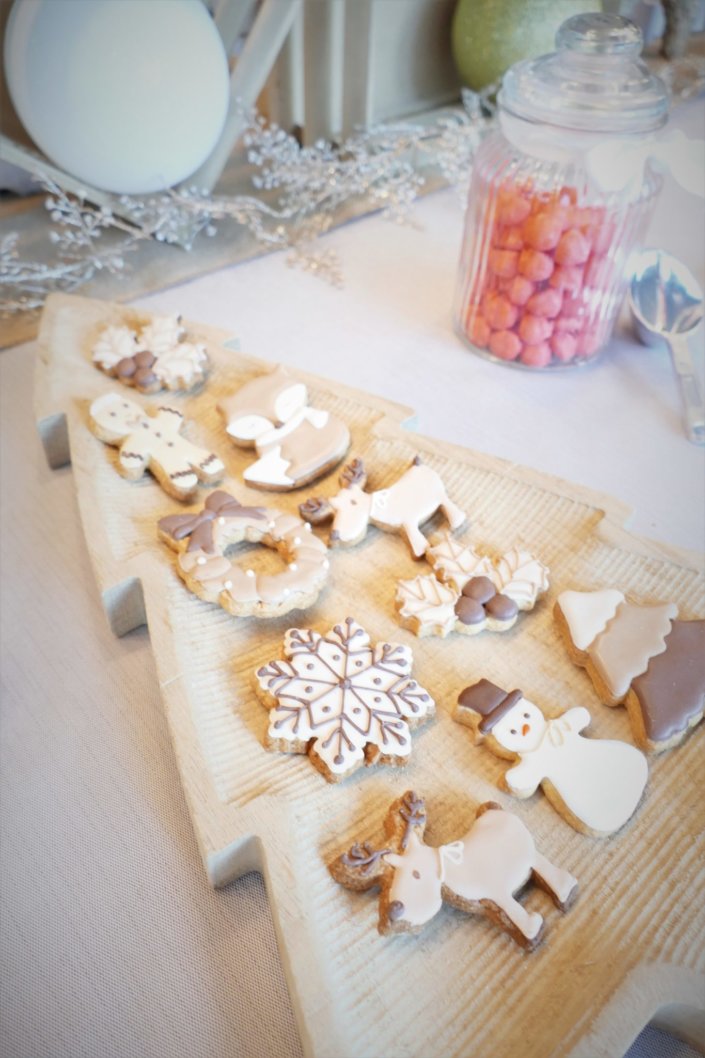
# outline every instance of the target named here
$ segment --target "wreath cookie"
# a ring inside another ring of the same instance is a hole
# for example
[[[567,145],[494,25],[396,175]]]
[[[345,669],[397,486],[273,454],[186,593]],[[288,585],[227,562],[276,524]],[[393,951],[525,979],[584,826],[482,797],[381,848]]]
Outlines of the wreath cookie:
[[[178,552],[177,572],[190,590],[204,601],[218,604],[234,616],[277,617],[295,609],[304,609],[315,602],[327,578],[329,566],[326,547],[298,517],[272,508],[244,506],[226,491],[219,490],[209,496],[203,508],[195,513],[165,516],[158,523],[158,537]],[[243,541],[260,543],[279,552],[287,565],[280,573],[268,574],[240,565],[225,553],[229,546]]]
[[[437,914],[444,902],[466,913],[483,914],[524,948],[532,951],[542,940],[544,923],[540,913],[527,911],[514,896],[530,881],[548,891],[559,910],[566,911],[577,895],[577,880],[567,871],[554,865],[536,849],[532,835],[520,819],[492,801],[480,805],[468,832],[458,840],[436,848],[423,842],[427,816],[423,800],[410,790],[391,805],[385,823],[385,843],[377,850],[368,842],[355,844],[329,866],[335,881],[357,892],[380,888],[378,929],[381,934],[417,933]]]
[[[389,643],[371,644],[368,633],[350,617],[323,635],[309,629],[291,629],[285,634],[283,662],[275,659],[257,671],[257,691],[264,705],[271,710],[266,742],[268,748],[287,753],[308,753],[313,764],[329,782],[337,782],[364,764],[383,763],[403,766],[411,753],[411,730],[434,714],[436,705],[427,691],[411,678],[412,654],[408,647]]]
[[[223,477],[224,464],[214,453],[193,444],[180,434],[185,420],[180,411],[164,405],[150,415],[140,406],[118,393],[107,393],[93,401],[89,410],[89,421],[92,432],[102,441],[119,449],[118,471],[129,480],[139,480],[148,469],[167,494],[179,500],[189,500],[195,493],[199,483],[215,484]]]

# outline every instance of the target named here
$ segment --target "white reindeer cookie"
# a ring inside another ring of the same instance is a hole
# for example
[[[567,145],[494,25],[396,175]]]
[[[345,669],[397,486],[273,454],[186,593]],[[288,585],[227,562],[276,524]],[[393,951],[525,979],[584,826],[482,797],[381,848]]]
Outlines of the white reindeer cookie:
[[[312,763],[330,783],[339,781],[363,765],[382,764],[405,765],[412,749],[411,731],[435,713],[435,704],[428,692],[411,677],[413,657],[409,647],[387,643],[371,644],[368,633],[350,617],[323,634],[309,629],[288,629],[284,643],[284,660],[273,660],[256,672],[257,694],[270,711],[266,747],[285,753],[309,754]]]
[[[388,488],[371,492],[365,491],[367,476],[362,459],[355,459],[346,467],[340,477],[341,490],[330,499],[312,498],[299,506],[303,518],[314,525],[333,519],[330,537],[330,546],[353,546],[364,538],[370,524],[389,531],[403,533],[406,537],[413,556],[418,559],[423,557],[429,544],[419,527],[440,509],[454,531],[466,522],[466,514],[449,499],[442,480],[435,470],[422,464],[418,455],[410,467]]]
[[[266,490],[281,491],[290,490],[314,481],[340,462],[350,446],[350,434],[345,424],[325,411],[309,406],[306,386],[293,378],[284,367],[279,366],[269,374],[257,377],[246,384],[235,394],[219,402],[218,408],[224,419],[229,437],[239,446],[256,448],[258,459],[245,470],[243,476],[247,483]]]
[[[454,631],[473,636],[485,629],[492,631],[506,631],[516,623],[519,612],[533,609],[539,595],[546,591],[549,585],[547,568],[529,552],[514,547],[495,562],[487,556],[480,556],[473,548],[445,533],[435,545],[427,547],[426,556],[436,575],[420,575],[413,579],[399,581],[395,600],[402,624],[420,637],[431,635],[443,637]]]
[[[424,801],[410,790],[392,804],[385,821],[385,841],[377,850],[368,842],[355,844],[329,866],[334,879],[351,890],[380,889],[378,930],[381,934],[417,933],[437,914],[444,902],[465,912],[483,914],[527,950],[533,950],[543,938],[544,926],[542,915],[525,909],[515,896],[530,880],[549,892],[559,910],[566,911],[577,895],[577,880],[568,872],[552,863],[537,850],[530,832],[518,818],[491,801],[479,806],[474,823],[462,838],[437,848],[424,843],[426,815]]]
[[[106,393],[92,402],[89,412],[89,421],[92,432],[102,441],[118,448],[118,471],[129,480],[139,480],[148,469],[168,495],[180,500],[187,500],[195,494],[199,483],[212,484],[220,480],[224,472],[224,464],[215,454],[193,444],[180,434],[185,420],[180,411],[167,406],[160,407],[151,415],[140,406],[118,393]]]
[[[102,371],[126,385],[133,387],[143,393],[153,393],[164,389],[172,391],[191,390],[203,381],[208,371],[209,359],[204,344],[185,341],[186,333],[179,316],[155,317],[138,332],[127,326],[111,325],[102,330],[92,350],[92,360]]]
[[[245,506],[227,492],[218,489],[208,497],[202,509],[191,513],[165,516],[158,523],[158,537],[178,553],[177,572],[189,589],[204,601],[218,604],[234,616],[277,617],[296,609],[304,609],[314,604],[328,576],[329,564],[326,547],[297,516],[271,508]],[[284,563],[280,571],[271,573],[238,563],[231,549],[240,542],[259,543],[278,552]]]
[[[556,719],[546,720],[541,710],[516,690],[509,693],[484,679],[462,690],[453,718],[474,730],[477,743],[487,739],[488,747],[499,756],[519,762],[504,775],[505,788],[520,799],[532,796],[540,784],[553,807],[577,830],[595,836],[606,836],[620,829],[633,815],[642,797],[648,777],[648,766],[645,756],[633,746],[620,741],[584,738],[581,733],[590,723],[590,713],[583,707],[571,708]]]

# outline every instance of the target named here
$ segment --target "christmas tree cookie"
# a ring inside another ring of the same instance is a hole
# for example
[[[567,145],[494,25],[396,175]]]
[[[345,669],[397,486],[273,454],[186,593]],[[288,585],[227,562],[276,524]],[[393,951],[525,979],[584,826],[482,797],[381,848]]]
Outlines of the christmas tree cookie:
[[[607,589],[595,591],[565,591],[557,598],[554,613],[573,661],[587,670],[602,701],[612,706],[624,703],[628,710],[635,740],[644,749],[655,752],[668,749],[680,743],[691,729],[702,720],[705,704],[705,620],[678,621],[676,604],[641,605],[629,602],[620,590]]]

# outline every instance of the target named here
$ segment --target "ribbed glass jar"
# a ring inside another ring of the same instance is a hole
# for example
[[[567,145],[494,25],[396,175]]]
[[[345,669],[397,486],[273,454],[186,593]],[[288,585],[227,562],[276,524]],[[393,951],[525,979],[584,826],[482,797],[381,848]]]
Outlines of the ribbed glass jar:
[[[647,69],[634,61],[641,45],[637,28],[615,16],[587,15],[568,20],[557,34],[558,54],[510,69],[499,97],[500,128],[484,141],[474,160],[455,306],[456,330],[475,351],[498,361],[534,370],[586,364],[602,349],[611,335],[628,279],[627,263],[633,250],[642,242],[661,182],[646,160],[645,135],[665,122],[665,90],[647,73],[642,76],[641,91],[634,93],[637,72]],[[628,102],[619,92],[621,78],[629,89]],[[555,93],[561,84],[564,92],[555,100]]]

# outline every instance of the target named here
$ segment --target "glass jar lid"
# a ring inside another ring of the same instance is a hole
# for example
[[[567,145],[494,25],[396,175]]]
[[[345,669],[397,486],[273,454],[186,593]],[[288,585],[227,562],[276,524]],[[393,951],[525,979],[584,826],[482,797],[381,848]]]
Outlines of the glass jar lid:
[[[574,16],[564,22],[556,34],[557,52],[515,64],[505,74],[498,100],[500,107],[508,113],[532,122],[591,132],[631,134],[646,133],[660,128],[667,120],[669,102],[667,89],[660,78],[651,73],[640,57],[643,41],[640,29],[626,18],[616,15],[593,13]]]

